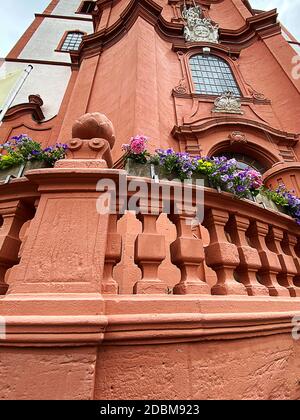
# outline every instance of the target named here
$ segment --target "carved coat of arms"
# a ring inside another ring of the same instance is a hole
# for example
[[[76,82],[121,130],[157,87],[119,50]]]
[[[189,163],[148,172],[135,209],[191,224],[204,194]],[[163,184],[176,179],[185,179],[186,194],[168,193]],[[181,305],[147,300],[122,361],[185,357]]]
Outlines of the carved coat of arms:
[[[206,42],[219,43],[219,26],[212,23],[211,19],[202,18],[203,13],[200,5],[195,7],[191,7],[189,8],[185,7],[182,13],[182,16],[185,21],[185,27],[184,32],[186,42]]]
[[[212,112],[217,113],[226,113],[239,114],[243,114],[243,112],[241,106],[241,102],[239,98],[235,97],[233,93],[230,91],[226,92],[224,92],[221,96],[216,99],[214,104],[214,108]]]

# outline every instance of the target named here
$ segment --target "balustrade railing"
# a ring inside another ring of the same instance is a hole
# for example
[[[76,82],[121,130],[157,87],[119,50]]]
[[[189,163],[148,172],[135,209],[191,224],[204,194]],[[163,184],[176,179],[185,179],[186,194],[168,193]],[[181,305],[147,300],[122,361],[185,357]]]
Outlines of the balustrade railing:
[[[129,232],[135,240],[132,250],[131,263],[136,266],[136,280],[132,279],[132,294],[216,295],[300,297],[300,227],[288,216],[265,209],[250,201],[238,200],[228,193],[219,193],[213,189],[205,188],[203,219],[195,226],[195,218],[197,214],[196,199],[193,193],[191,203],[179,212],[174,211],[177,207],[175,194],[171,194],[171,210],[166,214],[162,195],[158,194],[152,202],[146,193],[141,199],[143,211],[135,216],[141,225],[143,231]],[[7,271],[19,263],[22,240],[26,239],[28,223],[34,216],[38,195],[33,191],[30,200],[20,194],[21,188],[15,195],[12,184],[9,196],[0,196],[0,295],[7,293]],[[118,223],[124,215],[120,213],[108,215],[109,219],[103,273],[103,278],[99,280],[99,291],[107,295],[124,294],[119,280],[126,243],[124,236],[118,229]],[[170,242],[159,229],[159,219],[162,214],[166,215],[173,232],[176,230],[176,238],[167,250]],[[173,281],[160,274],[160,265],[167,261],[175,274]],[[213,283],[207,279],[207,272],[211,269],[216,275]],[[201,238],[204,231],[209,237],[209,244]],[[188,188],[195,192],[198,187],[191,184]],[[137,275],[140,268],[141,276]],[[145,208],[150,204],[150,209]]]
[[[181,281],[170,289],[172,294],[187,295],[233,295],[298,297],[300,292],[299,282],[300,270],[299,245],[300,241],[300,229],[291,217],[263,208],[249,200],[238,200],[228,193],[219,193],[211,189],[205,189],[204,206],[204,218],[198,226],[200,232],[205,228],[209,233],[210,243],[205,247],[201,235],[194,235],[192,226],[196,213],[196,202],[192,202],[193,206],[179,214],[174,214],[175,202],[169,207],[173,210],[167,216],[169,221],[175,225],[178,238],[170,245],[171,263],[181,271]],[[164,294],[171,292],[167,281],[158,275],[160,264],[166,259],[165,238],[157,230],[157,220],[163,212],[163,204],[155,204],[160,209],[157,214],[140,214],[136,216],[143,226],[143,232],[136,237],[134,254],[131,258],[142,271],[142,279],[137,281],[133,290],[133,294]],[[212,269],[216,275],[216,282],[212,286],[206,281],[203,266]],[[110,216],[114,223],[113,231],[116,232],[117,226],[116,216]],[[190,186],[194,189],[200,187]]]

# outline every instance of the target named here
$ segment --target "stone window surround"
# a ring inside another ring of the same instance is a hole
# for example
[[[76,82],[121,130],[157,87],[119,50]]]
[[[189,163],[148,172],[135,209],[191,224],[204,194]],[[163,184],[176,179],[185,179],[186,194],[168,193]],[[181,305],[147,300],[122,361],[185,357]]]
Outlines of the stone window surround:
[[[252,95],[249,94],[239,70],[237,64],[237,56],[229,57],[230,52],[226,53],[217,49],[210,45],[205,45],[201,46],[190,47],[187,51],[177,51],[178,58],[180,62],[183,78],[186,82],[188,93],[193,96],[198,96],[202,98],[206,97],[210,99],[216,98],[220,95],[210,95],[200,94],[195,91],[193,77],[190,65],[190,58],[196,55],[203,54],[203,48],[207,47],[211,48],[210,56],[211,55],[218,57],[226,62],[231,70],[234,78],[241,92],[241,99],[249,98],[250,99]]]

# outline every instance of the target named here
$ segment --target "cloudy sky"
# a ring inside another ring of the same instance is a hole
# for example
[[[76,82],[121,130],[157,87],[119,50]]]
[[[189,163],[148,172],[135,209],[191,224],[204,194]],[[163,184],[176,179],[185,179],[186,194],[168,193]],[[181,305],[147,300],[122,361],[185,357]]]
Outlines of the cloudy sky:
[[[42,12],[50,2],[50,0],[12,0],[6,1],[2,0],[0,8],[0,57],[5,56],[24,32],[33,19],[34,13]],[[278,8],[281,20],[292,33],[300,40],[300,27],[299,23],[300,17],[300,0],[250,0],[253,7],[258,9],[267,10]]]

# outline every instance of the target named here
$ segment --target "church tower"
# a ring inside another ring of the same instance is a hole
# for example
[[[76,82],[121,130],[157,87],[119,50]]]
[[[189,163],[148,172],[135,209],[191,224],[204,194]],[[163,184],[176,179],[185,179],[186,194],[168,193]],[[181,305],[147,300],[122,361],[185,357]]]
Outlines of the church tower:
[[[124,170],[124,144],[135,134],[149,137],[149,151],[171,148],[194,156],[235,158],[241,167],[250,167],[261,173],[267,186],[276,186],[282,182],[300,197],[300,74],[299,43],[279,22],[277,10],[261,11],[252,9],[250,0],[52,0],[44,12],[38,15],[0,67],[0,74],[33,65],[33,71],[5,116],[0,132],[3,142],[24,132],[47,147],[57,141],[70,144],[70,154],[66,162],[59,161],[55,168],[30,171],[26,176],[0,186],[0,313],[6,324],[7,335],[0,345],[0,398],[129,399],[299,399],[299,333],[298,329],[300,294],[300,229],[291,217],[247,200],[238,200],[228,193],[206,187],[203,222],[191,228],[192,210],[185,208],[182,215],[164,213],[160,196],[155,196],[156,213],[144,215],[124,214],[103,215],[96,212],[96,205],[104,193],[97,182],[104,178],[119,185],[139,181]],[[105,115],[96,121],[98,136],[89,135],[85,122],[91,124],[91,114],[99,112]],[[146,192],[142,203],[151,202]]]

